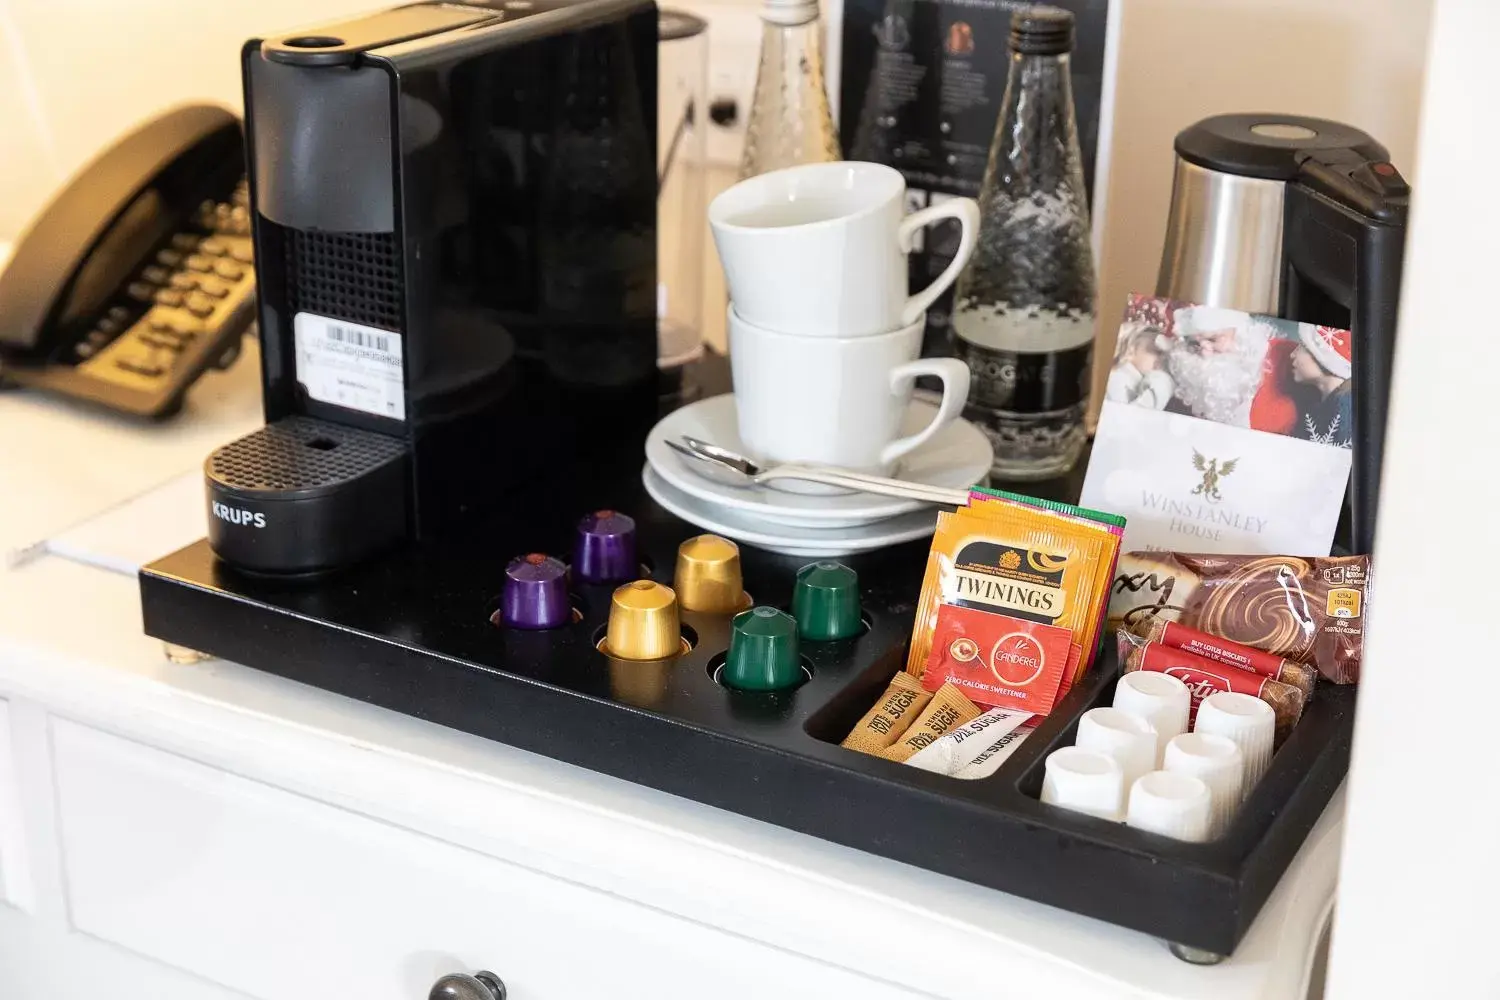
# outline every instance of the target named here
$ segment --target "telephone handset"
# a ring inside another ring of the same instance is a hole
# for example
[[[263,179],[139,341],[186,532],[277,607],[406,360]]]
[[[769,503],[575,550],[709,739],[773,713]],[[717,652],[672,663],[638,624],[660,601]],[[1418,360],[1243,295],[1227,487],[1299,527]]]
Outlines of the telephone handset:
[[[241,337],[253,320],[255,291],[243,134],[239,121],[230,111],[193,104],[175,109],[140,126],[84,167],[29,225],[0,274],[0,380],[59,392],[141,416],[160,417],[176,413],[189,386],[209,367],[225,367],[237,358]]]

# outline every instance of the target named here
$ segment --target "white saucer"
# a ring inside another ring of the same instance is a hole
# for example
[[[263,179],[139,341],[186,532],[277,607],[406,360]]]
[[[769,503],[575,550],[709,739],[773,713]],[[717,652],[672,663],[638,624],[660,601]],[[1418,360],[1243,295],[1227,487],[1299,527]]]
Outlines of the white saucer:
[[[830,529],[870,524],[928,507],[921,502],[862,493],[810,494],[768,487],[737,487],[716,482],[696,472],[690,461],[670,449],[665,441],[687,435],[744,454],[748,451],[739,436],[733,394],[726,394],[697,401],[665,416],[652,430],[644,447],[648,464],[662,480],[680,492],[727,513],[739,511],[767,524]],[[961,489],[986,481],[993,457],[989,440],[973,425],[959,418],[902,459],[895,477],[912,482]],[[901,434],[915,433],[931,421],[937,407],[914,398],[903,418]]]
[[[649,495],[661,506],[677,516],[710,532],[775,552],[812,558],[837,556],[867,551],[932,535],[935,528],[937,511],[929,508],[907,513],[873,524],[833,528],[810,528],[772,524],[688,495],[666,482],[648,465],[643,470],[643,483]]]

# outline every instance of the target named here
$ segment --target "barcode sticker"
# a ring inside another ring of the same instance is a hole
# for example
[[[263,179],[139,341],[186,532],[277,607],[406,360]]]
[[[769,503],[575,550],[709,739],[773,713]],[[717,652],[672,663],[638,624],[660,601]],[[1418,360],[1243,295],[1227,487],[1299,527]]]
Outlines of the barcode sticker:
[[[405,419],[402,339],[401,334],[299,311],[293,319],[297,377],[311,399],[398,420]]]

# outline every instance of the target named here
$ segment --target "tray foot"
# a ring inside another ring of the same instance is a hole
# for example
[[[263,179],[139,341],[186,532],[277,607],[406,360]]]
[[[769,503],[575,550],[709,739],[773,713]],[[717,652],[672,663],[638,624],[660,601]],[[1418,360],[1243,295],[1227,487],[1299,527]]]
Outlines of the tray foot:
[[[1175,957],[1187,963],[1198,965],[1215,965],[1223,961],[1227,956],[1217,953],[1172,942],[1167,942],[1168,948]]]
[[[163,651],[165,658],[170,662],[177,664],[190,665],[214,659],[212,655],[184,646],[171,643],[163,642]]]

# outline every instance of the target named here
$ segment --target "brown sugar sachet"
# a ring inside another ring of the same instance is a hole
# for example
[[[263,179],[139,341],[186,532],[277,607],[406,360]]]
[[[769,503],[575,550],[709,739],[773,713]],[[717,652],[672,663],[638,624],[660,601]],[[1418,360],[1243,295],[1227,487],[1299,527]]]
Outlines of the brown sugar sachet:
[[[844,739],[840,746],[862,752],[874,754],[884,750],[897,740],[921,714],[933,695],[924,689],[918,679],[904,672],[896,674],[881,697]]]
[[[1297,688],[1301,691],[1305,702],[1313,696],[1318,672],[1313,668],[1177,622],[1155,619],[1145,635],[1146,640],[1197,654],[1213,661],[1241,668]]]
[[[903,762],[953,728],[968,723],[981,714],[981,709],[952,684],[944,684],[933,695],[925,711],[914,721],[900,740],[878,754],[888,759]]]

